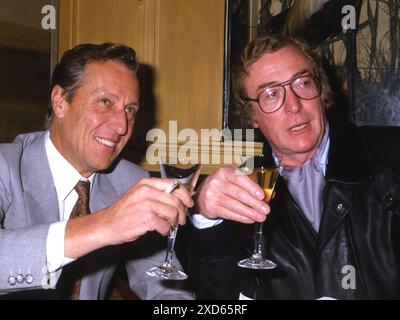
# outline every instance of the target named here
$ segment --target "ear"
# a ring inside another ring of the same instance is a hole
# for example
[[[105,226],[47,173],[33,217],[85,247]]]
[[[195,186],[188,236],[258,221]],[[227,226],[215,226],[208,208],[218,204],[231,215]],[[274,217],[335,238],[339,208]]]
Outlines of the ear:
[[[55,118],[59,118],[59,119],[64,117],[65,110],[68,105],[68,103],[65,99],[64,94],[63,96],[64,90],[59,85],[55,85],[52,90],[51,95],[51,102],[53,111]]]

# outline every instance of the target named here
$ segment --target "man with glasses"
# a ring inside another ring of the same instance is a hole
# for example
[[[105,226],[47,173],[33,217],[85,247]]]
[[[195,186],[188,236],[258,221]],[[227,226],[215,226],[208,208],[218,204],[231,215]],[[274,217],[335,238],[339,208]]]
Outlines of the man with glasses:
[[[269,205],[263,202],[264,191],[247,176],[238,174],[234,168],[221,168],[205,180],[196,194],[195,213],[192,217],[193,227],[188,252],[188,271],[199,299],[236,299],[243,297],[254,299],[317,299],[323,297],[338,299],[400,299],[400,167],[400,150],[398,140],[400,132],[397,128],[357,128],[350,123],[328,120],[326,113],[333,105],[332,93],[319,59],[311,49],[297,40],[274,36],[255,40],[248,45],[233,73],[233,87],[238,113],[245,123],[261,131],[266,140],[264,151],[265,161],[280,163],[281,169],[275,190],[276,194]],[[265,256],[277,263],[278,267],[271,270],[252,270],[238,268],[237,262],[251,254],[253,249],[254,222],[265,222],[263,236]]]

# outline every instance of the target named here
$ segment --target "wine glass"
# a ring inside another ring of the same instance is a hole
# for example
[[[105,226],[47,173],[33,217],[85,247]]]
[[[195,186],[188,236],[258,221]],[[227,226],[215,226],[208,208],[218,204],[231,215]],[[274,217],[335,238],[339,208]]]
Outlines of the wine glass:
[[[269,166],[264,164],[264,157],[255,157],[245,163],[242,171],[249,173],[251,179],[258,183],[263,189],[265,194],[264,201],[268,204],[272,196],[276,181],[279,174],[279,166]],[[239,267],[251,269],[272,269],[277,267],[277,264],[265,258],[262,251],[262,237],[263,223],[257,222],[255,223],[254,246],[254,252],[250,257],[242,260],[237,263]]]
[[[202,166],[198,163],[193,164],[192,162],[185,158],[178,158],[173,161],[164,162],[162,158],[160,160],[160,170],[162,178],[172,178],[184,185],[191,193],[193,191],[197,182]],[[169,280],[184,280],[188,278],[187,274],[180,270],[175,266],[173,264],[174,247],[178,229],[178,225],[172,228],[167,239],[167,247],[165,259],[161,265],[152,267],[146,272],[149,276],[161,278]]]

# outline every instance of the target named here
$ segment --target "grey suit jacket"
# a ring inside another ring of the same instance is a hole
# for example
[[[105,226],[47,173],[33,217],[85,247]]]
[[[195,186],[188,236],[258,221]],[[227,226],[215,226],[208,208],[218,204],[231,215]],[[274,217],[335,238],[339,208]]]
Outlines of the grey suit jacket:
[[[45,150],[44,132],[36,132],[18,136],[11,144],[0,144],[0,294],[6,294],[3,298],[11,297],[22,298],[56,298],[61,297],[57,283],[62,273],[62,269],[48,277],[46,265],[46,244],[49,225],[60,220],[57,196]],[[106,295],[108,287],[118,263],[122,258],[125,263],[131,287],[141,299],[193,299],[192,293],[180,287],[183,283],[170,283],[146,276],[145,271],[154,264],[159,264],[164,258],[166,243],[165,239],[153,233],[149,233],[138,240],[124,246],[111,246],[96,251],[84,257],[86,267],[81,286],[81,299],[103,299]],[[93,183],[90,202],[91,212],[95,212],[110,205],[126,190],[148,174],[141,168],[125,160],[120,160],[108,171],[97,174]],[[49,282],[50,277],[50,284],[56,284],[56,289],[44,290]]]

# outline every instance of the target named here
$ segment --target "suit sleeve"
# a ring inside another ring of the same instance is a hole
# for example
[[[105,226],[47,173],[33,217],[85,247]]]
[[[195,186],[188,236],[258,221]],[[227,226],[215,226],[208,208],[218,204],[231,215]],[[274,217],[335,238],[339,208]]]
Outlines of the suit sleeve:
[[[45,249],[49,225],[46,224],[23,228],[6,228],[8,218],[7,214],[13,211],[17,201],[13,201],[13,197],[17,196],[11,192],[8,164],[0,152],[0,294],[29,289],[45,288],[49,281],[47,270]],[[19,201],[18,206],[23,206],[23,201]]]
[[[0,229],[0,294],[29,289],[48,288],[49,282],[51,278],[47,271],[45,250],[47,237],[48,225],[40,225],[32,227],[13,230]]]

